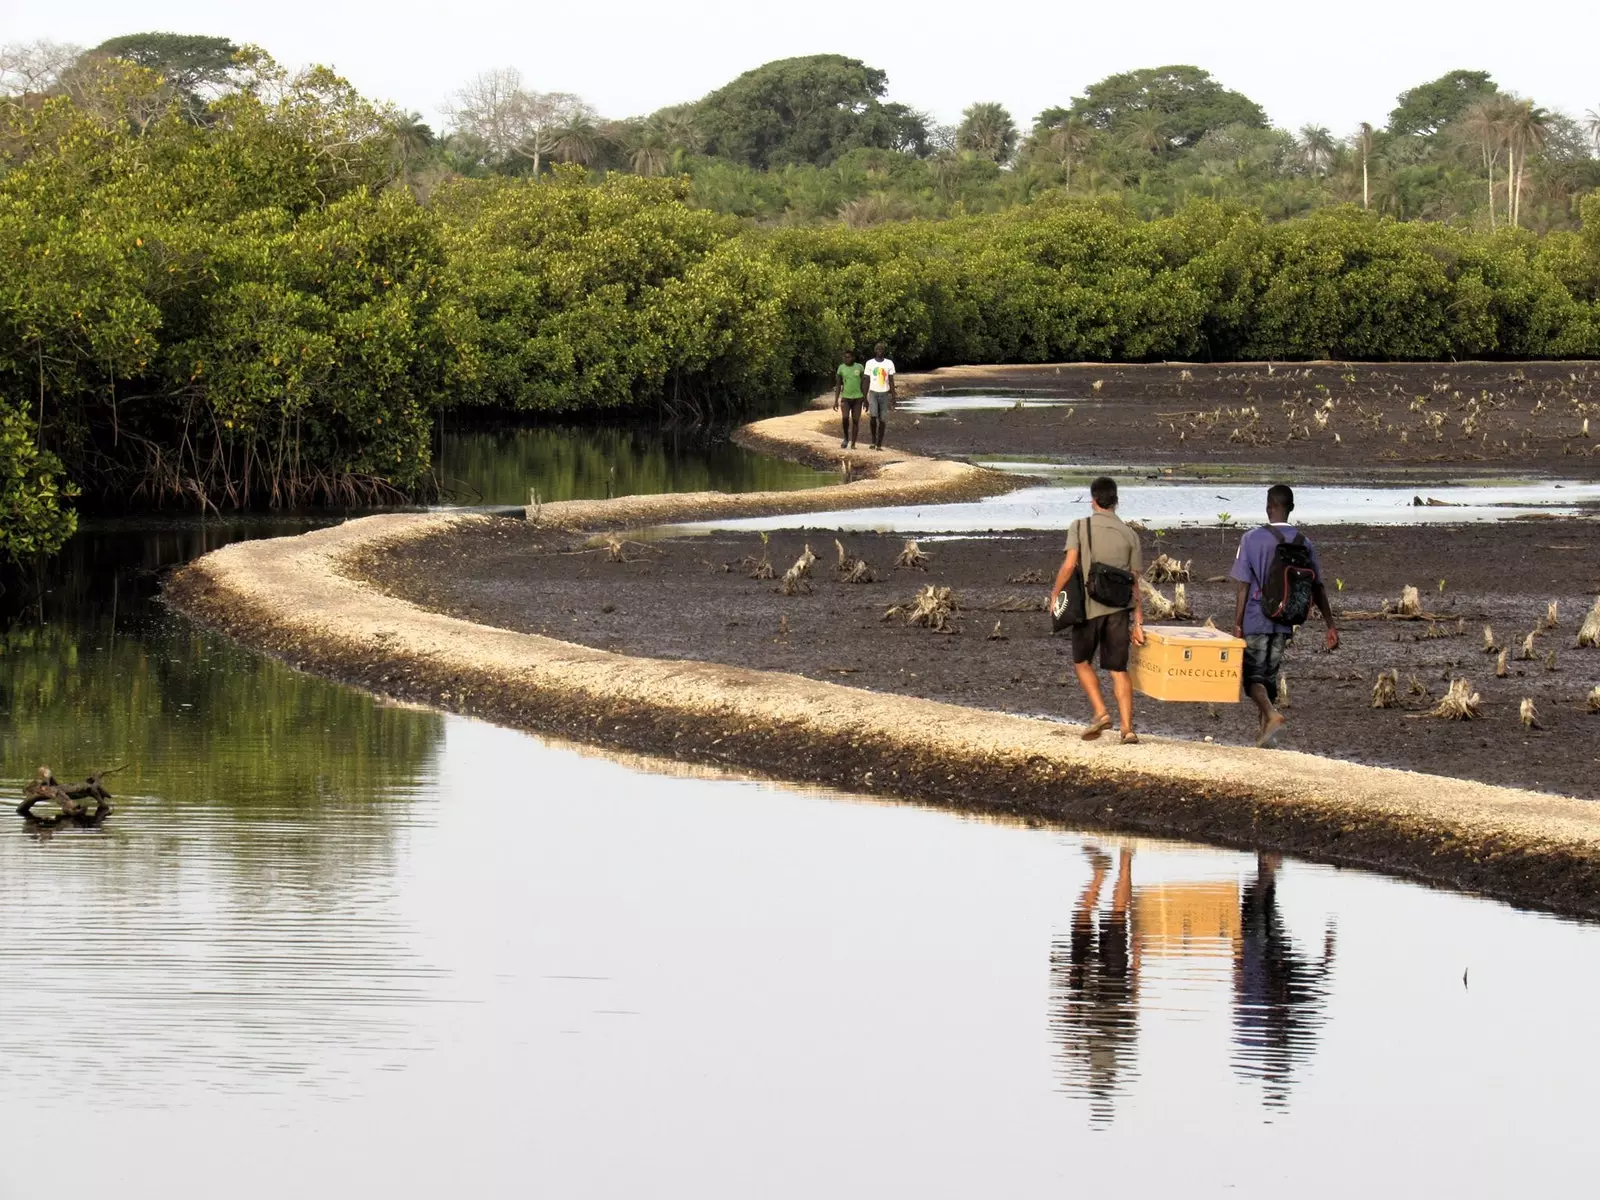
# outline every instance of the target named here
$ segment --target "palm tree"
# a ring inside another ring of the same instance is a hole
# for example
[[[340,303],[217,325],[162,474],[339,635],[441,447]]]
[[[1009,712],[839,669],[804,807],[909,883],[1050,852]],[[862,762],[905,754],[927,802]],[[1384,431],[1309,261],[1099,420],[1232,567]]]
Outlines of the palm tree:
[[[980,102],[971,105],[963,111],[963,119],[957,131],[957,143],[961,149],[973,151],[997,163],[1005,163],[1012,157],[1017,141],[1017,128],[1011,115],[1002,105],[992,102]]]
[[[1372,152],[1374,129],[1369,122],[1361,122],[1353,139],[1361,157],[1362,179],[1362,201],[1363,209],[1368,209],[1370,205],[1369,163]]]
[[[1308,124],[1300,129],[1299,152],[1313,175],[1318,175],[1325,172],[1334,159],[1336,146],[1333,136],[1327,128]]]
[[[392,140],[394,160],[402,180],[409,182],[411,164],[425,155],[435,144],[436,136],[429,125],[424,122],[419,112],[396,112],[390,119],[389,127]]]
[[[1141,109],[1131,113],[1119,124],[1119,131],[1126,141],[1136,149],[1152,154],[1171,149],[1172,142],[1166,126],[1166,117],[1155,109]]]
[[[1513,228],[1520,224],[1521,198],[1525,185],[1527,155],[1543,147],[1548,136],[1550,116],[1547,110],[1534,106],[1531,100],[1518,99],[1508,106],[1505,123],[1506,140],[1509,154],[1508,166],[1509,214]]]
[[[1591,109],[1586,111],[1582,126],[1600,151],[1600,109]]]
[[[672,157],[672,148],[658,126],[654,124],[647,124],[635,133],[628,147],[629,161],[634,173],[646,176],[656,176],[665,174]]]
[[[652,118],[652,123],[656,125],[667,142],[674,149],[690,155],[701,153],[705,140],[697,125],[689,106],[685,105],[663,110]]]
[[[588,110],[579,109],[571,113],[568,118],[555,128],[552,149],[553,156],[563,162],[590,166],[599,155],[604,136]]]
[[[1075,157],[1079,157],[1090,147],[1092,135],[1088,127],[1077,116],[1069,116],[1053,128],[1048,142],[1065,174],[1064,188],[1070,191],[1072,163]]]
[[[1507,141],[1506,102],[1504,97],[1497,94],[1482,99],[1466,109],[1456,123],[1462,137],[1477,149],[1487,173],[1489,210],[1491,230],[1496,226],[1494,168]]]

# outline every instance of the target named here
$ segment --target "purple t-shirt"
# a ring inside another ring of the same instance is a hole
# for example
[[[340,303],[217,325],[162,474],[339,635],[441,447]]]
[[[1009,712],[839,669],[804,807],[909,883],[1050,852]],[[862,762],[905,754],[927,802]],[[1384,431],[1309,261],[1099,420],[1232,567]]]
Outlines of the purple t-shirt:
[[[1245,635],[1293,633],[1293,627],[1271,621],[1262,610],[1260,603],[1263,583],[1274,561],[1278,542],[1267,527],[1258,527],[1243,535],[1230,575],[1231,579],[1251,585],[1244,616],[1243,627]],[[1317,581],[1321,582],[1320,562],[1310,540],[1305,539]],[[1293,525],[1282,523],[1277,526],[1287,540],[1293,540],[1295,532]]]

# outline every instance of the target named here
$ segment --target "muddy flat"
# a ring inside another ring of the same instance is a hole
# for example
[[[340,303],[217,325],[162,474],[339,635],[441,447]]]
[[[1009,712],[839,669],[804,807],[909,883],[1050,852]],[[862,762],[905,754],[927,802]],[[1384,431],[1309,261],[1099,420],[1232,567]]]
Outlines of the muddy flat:
[[[1086,464],[1272,464],[1315,468],[1367,477],[1396,470],[1528,472],[1583,479],[1600,478],[1600,368],[1586,362],[1433,364],[1227,364],[1218,366],[1088,365],[953,368],[907,378],[906,397],[972,394],[1035,399],[1057,397],[1070,403],[1045,406],[920,413],[901,411],[891,419],[889,442],[896,447],[939,457],[1046,457]]]
[[[904,538],[881,534],[843,534],[845,552],[871,565],[873,583],[843,583],[835,567],[834,534],[822,532],[720,533],[624,541],[620,553],[597,541],[511,520],[496,519],[363,558],[358,571],[389,593],[473,621],[640,656],[707,661],[795,673],[881,692],[914,695],[999,710],[1083,721],[1089,710],[1072,677],[1069,643],[1051,635],[1042,600],[1061,556],[1059,534],[1016,534],[926,541],[927,571],[892,568]],[[1586,797],[1600,796],[1600,716],[1586,712],[1585,695],[1600,682],[1600,650],[1575,647],[1577,627],[1600,587],[1594,523],[1577,520],[1542,520],[1441,528],[1338,526],[1312,530],[1339,612],[1378,612],[1408,585],[1419,588],[1426,619],[1344,619],[1342,649],[1327,654],[1316,618],[1287,657],[1289,747],[1340,758]],[[1232,624],[1232,584],[1213,581],[1230,567],[1239,532],[1214,528],[1145,535],[1146,562],[1160,552],[1191,565],[1187,593],[1194,620]],[[1140,698],[1137,723],[1145,732],[1239,744],[1253,739],[1253,710],[1247,705],[1165,704]],[[928,584],[951,588],[959,605],[955,633],[936,633],[884,614]],[[1454,678],[1466,678],[1481,697],[1481,719],[1457,723],[1427,716]],[[805,591],[785,596],[777,579],[754,578],[751,563],[765,559],[779,577],[808,543],[818,556]],[[1399,706],[1372,708],[1373,682],[1390,668],[1399,673]],[[1507,678],[1495,677],[1496,655],[1483,653],[1484,625],[1510,653]],[[1553,600],[1558,604],[1558,626],[1535,634],[1532,660],[1516,657]],[[1533,701],[1542,730],[1525,729],[1518,714],[1524,697]]]

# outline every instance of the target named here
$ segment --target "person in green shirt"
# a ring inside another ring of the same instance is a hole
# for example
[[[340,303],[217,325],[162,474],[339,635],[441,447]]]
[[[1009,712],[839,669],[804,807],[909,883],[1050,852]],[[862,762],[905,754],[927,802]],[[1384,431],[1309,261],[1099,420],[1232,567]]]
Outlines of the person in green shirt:
[[[856,363],[853,351],[847,349],[843,356],[844,361],[838,367],[833,409],[840,412],[843,400],[841,422],[843,437],[840,448],[855,448],[859,431],[861,413],[865,398],[863,386],[863,364]]]

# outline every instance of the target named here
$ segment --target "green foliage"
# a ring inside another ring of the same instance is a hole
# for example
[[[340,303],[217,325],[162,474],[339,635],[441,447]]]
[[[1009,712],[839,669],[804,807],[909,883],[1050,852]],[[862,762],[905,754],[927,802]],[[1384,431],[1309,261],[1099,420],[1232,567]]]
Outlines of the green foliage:
[[[72,527],[61,502],[79,488],[91,503],[166,502],[215,508],[415,497],[431,490],[430,431],[440,409],[454,404],[533,413],[608,412],[737,416],[833,369],[840,348],[886,342],[901,366],[1066,360],[1529,357],[1600,354],[1600,199],[1583,200],[1583,229],[1548,234],[1398,219],[1482,184],[1439,148],[1448,134],[1376,135],[1369,157],[1374,212],[1334,202],[1350,183],[1351,154],[1316,127],[1296,138],[1264,127],[1257,108],[1190,67],[1131,73],[1091,87],[1072,111],[1047,112],[1010,169],[1004,110],[974,105],[963,150],[923,157],[891,144],[881,73],[833,55],[769,65],[696,105],[636,124],[629,154],[642,173],[599,174],[601,132],[580,112],[551,145],[561,162],[548,174],[419,180],[430,137],[414,118],[372,106],[326,69],[288,76],[253,51],[234,60],[242,86],[208,100],[200,122],[149,68],[106,59],[67,94],[4,109],[0,165],[0,392],[28,410],[0,409],[0,448],[8,482],[0,530],[12,558],[54,546]],[[1590,168],[1555,121],[1547,124],[1572,189]],[[1524,209],[1572,223],[1530,170]],[[739,146],[733,162],[700,151]]]
[[[1205,70],[1192,66],[1175,65],[1116,74],[1087,87],[1082,96],[1073,100],[1069,111],[1097,130],[1116,130],[1138,113],[1158,113],[1174,146],[1194,146],[1207,132],[1234,124],[1264,128],[1267,116],[1261,107],[1240,93],[1226,89]]]
[[[83,101],[56,98],[34,112],[12,111],[11,135],[22,148],[0,183],[0,252],[11,267],[0,281],[0,391],[41,397],[41,436],[87,495],[102,502],[136,497],[215,506],[345,500],[414,491],[428,479],[428,441],[435,399],[458,383],[469,359],[442,276],[443,257],[433,221],[404,192],[385,190],[393,159],[390,129],[343,81],[320,69],[289,79],[258,63],[276,98],[269,104],[249,90],[220,99],[203,126],[186,121],[176,100],[140,127],[120,117],[161,89],[153,73],[132,66],[99,78],[99,92]]]
[[[194,96],[203,88],[227,85],[233,81],[239,47],[227,38],[162,32],[148,32],[114,37],[93,48],[92,54],[123,60],[148,69],[163,77],[169,86],[189,96]]]
[[[1498,90],[1488,72],[1458,69],[1399,94],[1397,107],[1389,114],[1388,129],[1392,135],[1435,135],[1475,102],[1495,95]]]
[[[691,116],[710,154],[754,168],[781,167],[795,162],[826,165],[855,147],[877,147],[925,153],[928,133],[924,119],[903,105],[883,102],[886,73],[845,56],[824,54],[778,60],[749,71],[692,105]]]
[[[40,449],[35,439],[35,430],[25,413],[0,401],[0,554],[13,562],[56,551],[76,529],[76,514],[63,507],[63,501],[76,494],[72,485],[63,480],[61,463],[54,454]]]

